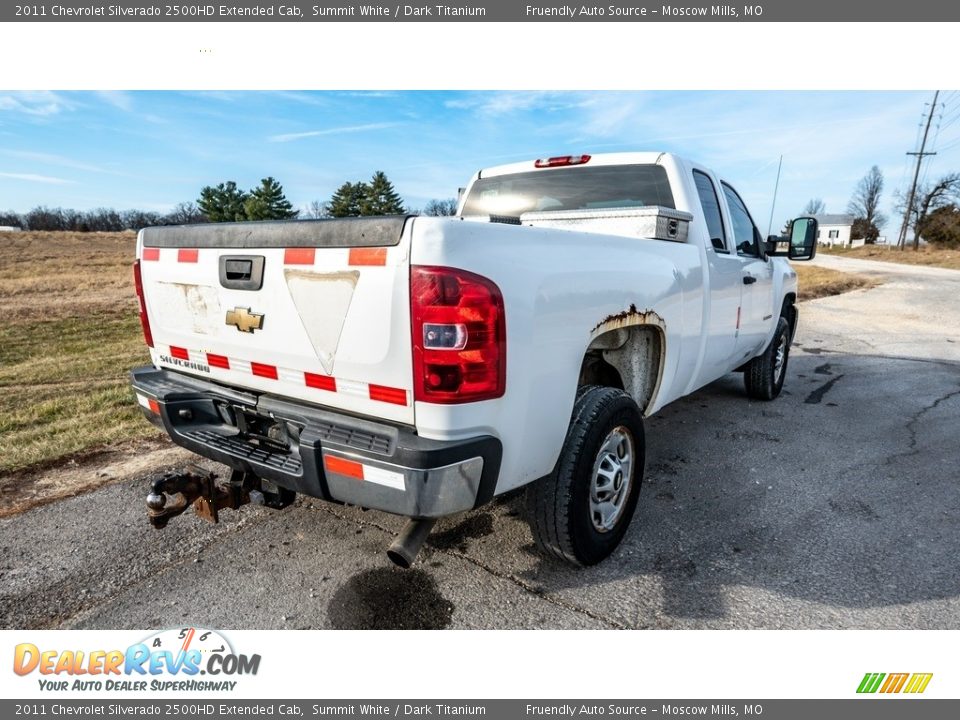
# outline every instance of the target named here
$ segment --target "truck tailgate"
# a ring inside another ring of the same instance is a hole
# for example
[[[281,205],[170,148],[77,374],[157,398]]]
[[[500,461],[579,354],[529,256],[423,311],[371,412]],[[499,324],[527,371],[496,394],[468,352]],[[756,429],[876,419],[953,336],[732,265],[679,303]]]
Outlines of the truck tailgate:
[[[137,246],[145,303],[153,339],[153,364],[229,385],[294,398],[350,412],[410,424],[414,422],[409,296],[409,251],[411,219],[401,216],[333,220],[229,223],[144,229],[139,235]]]

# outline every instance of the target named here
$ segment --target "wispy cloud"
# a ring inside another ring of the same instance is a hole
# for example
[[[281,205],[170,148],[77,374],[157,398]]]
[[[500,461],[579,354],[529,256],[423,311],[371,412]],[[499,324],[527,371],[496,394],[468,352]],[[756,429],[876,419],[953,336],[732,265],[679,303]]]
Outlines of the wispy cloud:
[[[336,94],[343,97],[377,98],[389,98],[396,97],[397,93],[394,91],[341,91]]]
[[[471,110],[483,114],[495,116],[533,110],[545,112],[554,112],[590,106],[593,100],[580,97],[576,94],[551,91],[505,91],[501,92],[476,94],[449,100],[444,103],[446,108],[457,110]]]
[[[293,91],[276,91],[272,94],[278,98],[306,105],[315,106],[327,106],[328,102],[318,95],[305,92]]]
[[[242,100],[245,94],[243,92],[233,91],[205,90],[199,91],[186,91],[182,93],[188,97],[197,97],[225,102],[236,102]]]
[[[390,122],[384,122],[380,123],[371,123],[359,125],[346,126],[294,133],[290,133],[273,135],[268,137],[268,141],[279,143],[288,142],[307,138],[332,135],[358,133],[379,130],[397,126],[402,123]]]
[[[39,152],[5,149],[0,149],[0,153],[6,156],[54,166],[80,170],[88,172],[112,174],[123,174],[116,171],[100,166],[79,161],[60,155]]]
[[[128,112],[133,111],[133,98],[129,93],[120,91],[98,91],[97,96],[106,103],[118,109]]]
[[[45,117],[55,115],[64,110],[72,109],[73,105],[59,94],[47,91],[40,92],[25,92],[9,93],[0,95],[0,112],[12,112],[37,117]]]
[[[16,173],[0,172],[0,178],[5,178],[39,183],[63,185],[64,184],[74,184],[75,181],[57,177],[26,173]]]

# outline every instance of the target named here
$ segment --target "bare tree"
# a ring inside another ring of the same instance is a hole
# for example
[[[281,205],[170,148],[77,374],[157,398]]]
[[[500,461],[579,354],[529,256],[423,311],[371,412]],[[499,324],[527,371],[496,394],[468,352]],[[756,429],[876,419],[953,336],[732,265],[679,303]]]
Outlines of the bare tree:
[[[854,226],[859,232],[868,244],[874,244],[879,234],[880,228],[886,224],[887,218],[879,210],[884,181],[883,175],[878,166],[874,165],[859,182],[848,205],[847,212],[855,218]]]
[[[124,229],[139,230],[143,228],[162,224],[163,220],[159,213],[150,211],[134,210],[128,210],[120,213],[121,221]]]
[[[826,208],[824,202],[821,198],[811,198],[807,203],[801,214],[804,215],[819,215],[824,213]]]
[[[6,212],[0,212],[0,226],[23,228],[24,223],[23,218],[17,213],[11,210]]]
[[[172,211],[162,218],[162,223],[168,225],[181,225],[203,223],[207,221],[206,217],[195,203],[191,202],[182,202],[174,207]]]
[[[50,231],[64,230],[64,222],[62,210],[59,208],[49,208],[45,206],[37,206],[26,213],[23,217],[29,230]]]
[[[453,198],[439,200],[435,199],[430,200],[423,209],[422,214],[426,216],[452,216],[456,214],[457,208],[457,200]]]
[[[330,214],[328,204],[322,201],[317,200],[313,200],[306,205],[300,214],[300,218],[311,219],[318,219],[329,218]]]
[[[914,237],[914,249],[918,247],[924,224],[930,214],[934,211],[942,207],[960,202],[960,173],[954,172],[943,176],[934,182],[918,185],[909,214],[909,229],[912,229]],[[897,207],[899,212],[903,212],[906,206],[906,198],[898,192],[897,199]]]

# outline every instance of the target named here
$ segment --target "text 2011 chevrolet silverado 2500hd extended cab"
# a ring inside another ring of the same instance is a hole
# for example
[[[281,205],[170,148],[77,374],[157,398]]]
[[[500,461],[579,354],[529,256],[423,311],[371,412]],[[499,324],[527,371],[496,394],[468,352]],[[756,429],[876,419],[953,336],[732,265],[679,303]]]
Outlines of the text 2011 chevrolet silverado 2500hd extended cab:
[[[159,527],[193,503],[198,514],[215,520],[220,509],[254,501],[281,508],[297,493],[407,516],[411,520],[388,552],[395,562],[409,567],[436,518],[473,509],[504,493],[525,486],[531,531],[542,550],[577,564],[594,564],[610,554],[624,536],[638,499],[644,466],[644,416],[734,370],[743,372],[748,396],[769,400],[780,394],[796,322],[796,275],[781,255],[808,260],[815,252],[816,223],[811,217],[793,220],[789,237],[763,239],[735,187],[707,168],[664,152],[551,158],[482,170],[470,180],[455,218],[395,217],[202,225],[143,229],[138,238],[135,276],[143,328],[153,365],[132,371],[132,386],[145,414],[178,444],[234,469],[227,485],[197,467],[155,478],[147,501],[151,520]]]

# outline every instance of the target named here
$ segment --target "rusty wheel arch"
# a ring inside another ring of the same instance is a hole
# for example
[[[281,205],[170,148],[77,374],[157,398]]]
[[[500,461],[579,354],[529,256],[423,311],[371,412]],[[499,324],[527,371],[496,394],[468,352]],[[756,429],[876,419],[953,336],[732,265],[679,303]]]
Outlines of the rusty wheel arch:
[[[639,311],[633,303],[627,310],[606,317],[595,326],[590,334],[590,340],[584,354],[579,384],[596,384],[618,386],[616,382],[611,382],[611,372],[619,382],[619,387],[631,395],[646,417],[659,391],[663,372],[666,342],[665,331],[665,320],[653,310]]]

